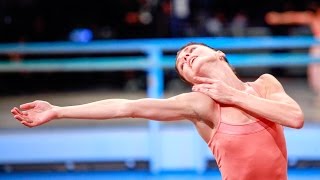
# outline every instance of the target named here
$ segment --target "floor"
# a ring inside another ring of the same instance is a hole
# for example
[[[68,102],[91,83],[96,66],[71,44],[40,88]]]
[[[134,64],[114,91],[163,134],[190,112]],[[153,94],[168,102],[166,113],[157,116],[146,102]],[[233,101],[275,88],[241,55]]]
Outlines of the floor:
[[[87,172],[44,172],[6,173],[0,173],[0,179],[3,180],[67,180],[71,179],[84,180],[90,179],[91,180],[125,180],[138,180],[142,179],[147,180],[210,180],[220,180],[221,178],[219,171],[213,170],[200,175],[193,172],[169,172],[153,175],[148,172],[137,172],[133,171],[115,172],[91,171]],[[290,180],[320,180],[320,169],[289,169],[288,175]]]

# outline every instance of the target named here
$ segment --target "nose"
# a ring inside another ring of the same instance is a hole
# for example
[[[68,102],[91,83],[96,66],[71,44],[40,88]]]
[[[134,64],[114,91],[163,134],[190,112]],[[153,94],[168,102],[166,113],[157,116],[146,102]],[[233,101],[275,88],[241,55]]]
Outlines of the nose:
[[[187,63],[188,61],[188,56],[187,54],[184,58],[184,62],[182,63]]]
[[[189,58],[190,54],[186,54],[184,58],[184,59],[183,63],[186,64],[188,64],[189,66],[190,56]]]
[[[186,63],[188,59],[188,57],[191,55],[189,53],[186,53],[184,59]]]

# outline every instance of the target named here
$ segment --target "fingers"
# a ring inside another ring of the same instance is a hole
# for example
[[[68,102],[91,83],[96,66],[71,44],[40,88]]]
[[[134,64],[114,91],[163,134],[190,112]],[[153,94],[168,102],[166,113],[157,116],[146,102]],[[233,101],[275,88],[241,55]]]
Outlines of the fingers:
[[[207,91],[211,89],[214,89],[214,85],[210,84],[197,84],[199,85],[194,85],[192,89],[194,91],[204,91],[202,90]]]
[[[19,121],[20,121],[20,123],[28,127],[33,127],[34,125],[33,126],[33,121],[29,119],[28,114],[28,112],[26,111],[22,111],[20,110],[16,107],[14,107],[11,111],[11,112],[14,116],[15,119]],[[35,103],[28,103],[21,105],[21,109],[25,109],[25,110],[33,108],[35,105]]]
[[[220,80],[216,80],[204,77],[197,76],[193,78],[196,82],[196,84],[214,84],[220,82]]]
[[[25,111],[21,111],[16,107],[14,107],[11,111],[12,114],[15,115],[27,115],[27,112]]]
[[[30,120],[27,118],[27,114],[29,114],[25,111],[20,111],[18,108],[14,107],[11,111],[11,113],[15,116],[13,117],[19,121],[23,121],[32,122],[32,120]]]
[[[14,115],[14,118],[21,122],[26,120],[20,115]]]
[[[204,94],[212,98],[216,97],[214,96],[216,95],[211,93],[213,92],[209,90],[211,89],[200,88],[198,89],[192,90],[203,94]]]
[[[23,110],[28,110],[34,108],[36,106],[36,102],[29,102],[31,103],[27,103],[20,105],[20,108]]]
[[[14,115],[14,118],[21,122],[24,121],[30,123],[34,122],[27,117],[28,116],[18,115]]]
[[[24,111],[20,111],[18,108],[14,107],[11,111],[11,112],[14,116],[14,118],[21,122],[24,121],[32,123],[33,121],[29,119],[27,115],[28,115],[28,113]]]
[[[21,121],[21,125],[22,124],[26,126],[32,128],[30,127],[34,127],[35,126],[31,123],[25,121]]]
[[[201,77],[197,76],[195,77],[194,78],[194,79],[198,84],[205,83],[211,84],[215,82],[216,81],[209,78]]]
[[[11,113],[14,115],[16,115],[20,114],[18,108],[14,107],[11,111]]]

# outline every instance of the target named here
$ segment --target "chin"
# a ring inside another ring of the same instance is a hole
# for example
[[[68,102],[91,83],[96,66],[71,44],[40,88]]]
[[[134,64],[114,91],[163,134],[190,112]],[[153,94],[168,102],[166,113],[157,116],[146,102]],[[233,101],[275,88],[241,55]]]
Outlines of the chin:
[[[212,68],[208,68],[210,67],[206,65],[202,66],[200,66],[194,69],[195,74],[198,76],[204,76],[206,74],[210,73],[211,70],[212,72]]]
[[[203,69],[204,66],[205,68],[205,64],[196,62],[194,62],[192,66],[192,69],[195,75],[198,75]]]

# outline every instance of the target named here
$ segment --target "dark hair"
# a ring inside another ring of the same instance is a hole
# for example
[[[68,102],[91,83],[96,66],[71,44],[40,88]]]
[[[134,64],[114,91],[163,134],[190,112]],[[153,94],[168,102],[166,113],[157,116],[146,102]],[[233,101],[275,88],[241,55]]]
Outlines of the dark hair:
[[[177,53],[176,57],[178,57],[178,56],[182,50],[191,45],[201,45],[209,48],[215,51],[217,51],[217,50],[213,48],[208,45],[203,43],[191,42],[189,43],[188,43],[180,48]],[[181,80],[189,85],[194,85],[188,81],[182,76],[178,70],[177,65],[176,63],[175,65],[175,69],[178,75]],[[235,70],[230,64],[227,58],[225,57],[223,57],[224,59],[228,64],[233,71],[235,73],[236,73]]]

